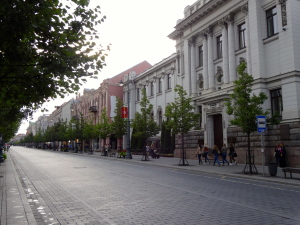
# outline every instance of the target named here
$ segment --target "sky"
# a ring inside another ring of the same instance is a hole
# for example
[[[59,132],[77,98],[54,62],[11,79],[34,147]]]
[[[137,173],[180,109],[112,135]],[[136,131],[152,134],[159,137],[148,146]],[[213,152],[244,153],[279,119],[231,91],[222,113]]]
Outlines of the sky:
[[[81,88],[80,93],[82,93],[84,88],[98,88],[103,80],[112,77],[145,60],[152,65],[156,64],[176,51],[175,46],[175,42],[167,37],[174,30],[177,20],[184,18],[184,8],[188,5],[192,5],[197,0],[153,0],[149,1],[141,0],[90,0],[90,7],[100,5],[101,9],[101,16],[106,15],[106,20],[98,26],[99,36],[99,41],[103,47],[111,44],[109,53],[105,61],[107,65],[99,73],[98,79],[89,79]],[[50,110],[46,113],[51,114],[55,107],[61,105],[76,95],[71,95],[61,99],[52,100],[43,106]],[[29,123],[29,120],[23,120],[18,133],[25,133]],[[44,115],[40,110],[33,115],[33,122],[37,120],[39,116]]]

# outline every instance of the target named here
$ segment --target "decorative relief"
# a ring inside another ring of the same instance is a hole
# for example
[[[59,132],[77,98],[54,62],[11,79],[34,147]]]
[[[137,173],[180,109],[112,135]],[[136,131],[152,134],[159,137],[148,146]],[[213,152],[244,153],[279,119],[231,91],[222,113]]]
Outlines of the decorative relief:
[[[281,4],[281,8],[282,22],[282,26],[286,26],[287,24],[287,17],[286,4],[286,0],[279,0],[279,4]]]
[[[222,29],[226,27],[226,24],[225,19],[222,19],[218,21],[218,24]]]
[[[223,71],[221,67],[219,65],[217,68],[217,72],[215,76],[215,80],[216,84],[220,85],[224,83],[223,76]]]
[[[239,62],[241,65],[242,62],[246,62],[244,58],[242,57],[239,58]]]

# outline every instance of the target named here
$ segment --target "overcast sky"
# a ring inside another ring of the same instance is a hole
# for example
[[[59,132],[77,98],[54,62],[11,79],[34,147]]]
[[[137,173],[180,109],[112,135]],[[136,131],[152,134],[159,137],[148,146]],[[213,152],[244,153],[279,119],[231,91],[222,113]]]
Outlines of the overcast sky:
[[[153,0],[149,1],[141,0],[91,0],[91,6],[100,5],[101,9],[101,15],[104,15],[108,18],[98,27],[100,38],[99,40],[103,47],[111,43],[111,51],[108,52],[108,56],[105,61],[107,65],[99,74],[98,80],[91,79],[83,85],[80,92],[82,93],[83,88],[98,88],[103,79],[110,78],[139,63],[145,60],[153,65],[175,52],[175,42],[167,37],[174,30],[177,20],[184,18],[184,8],[188,5],[192,5],[197,0]],[[63,104],[74,96],[69,96],[62,99],[57,99],[48,103],[44,106],[49,110],[49,114],[54,111],[54,107]],[[18,133],[25,133],[28,126],[28,121],[23,121]],[[36,119],[44,113],[38,112],[34,114],[34,122]]]

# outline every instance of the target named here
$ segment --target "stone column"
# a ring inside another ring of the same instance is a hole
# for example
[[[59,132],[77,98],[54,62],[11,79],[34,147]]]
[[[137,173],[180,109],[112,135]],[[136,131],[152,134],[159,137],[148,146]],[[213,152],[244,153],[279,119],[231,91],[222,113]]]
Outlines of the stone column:
[[[204,86],[204,90],[207,90],[209,86],[208,83],[208,52],[207,47],[208,49],[207,42],[207,37],[205,33],[202,33],[201,36],[203,40],[203,78]]]
[[[245,14],[245,18],[246,32],[245,39],[247,51],[247,61],[246,59],[247,64],[247,68],[248,74],[252,74],[251,56],[251,51],[250,33],[250,27],[248,15],[248,3],[241,8],[241,11]]]
[[[232,82],[236,80],[236,72],[235,53],[235,41],[233,23],[233,15],[231,14],[225,18],[225,20],[228,26],[228,50],[229,68],[229,72],[230,82]]]
[[[222,36],[223,40],[222,45],[223,63],[223,74],[224,82],[225,84],[229,83],[229,68],[228,51],[228,34],[226,25],[224,20],[222,19],[223,20],[219,21],[219,24],[222,28]]]
[[[191,97],[193,97],[197,96],[197,90],[196,88],[197,84],[196,67],[196,38],[198,37],[194,36],[190,39],[191,51],[191,69],[190,67],[191,75],[191,79],[190,77],[191,83],[191,91],[192,89]]]
[[[213,30],[211,26],[207,29],[208,45],[208,75],[209,85],[209,89],[211,89],[211,90],[215,88],[214,75],[214,66],[213,57],[214,53],[213,48]]]

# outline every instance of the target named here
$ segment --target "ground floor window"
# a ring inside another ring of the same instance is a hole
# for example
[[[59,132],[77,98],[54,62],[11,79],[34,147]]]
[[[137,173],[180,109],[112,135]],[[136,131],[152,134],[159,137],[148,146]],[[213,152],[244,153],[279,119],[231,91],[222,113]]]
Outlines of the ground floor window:
[[[271,99],[272,115],[274,115],[277,111],[280,115],[281,117],[283,109],[282,98],[282,91],[281,89],[277,89],[275,90],[271,90]]]

